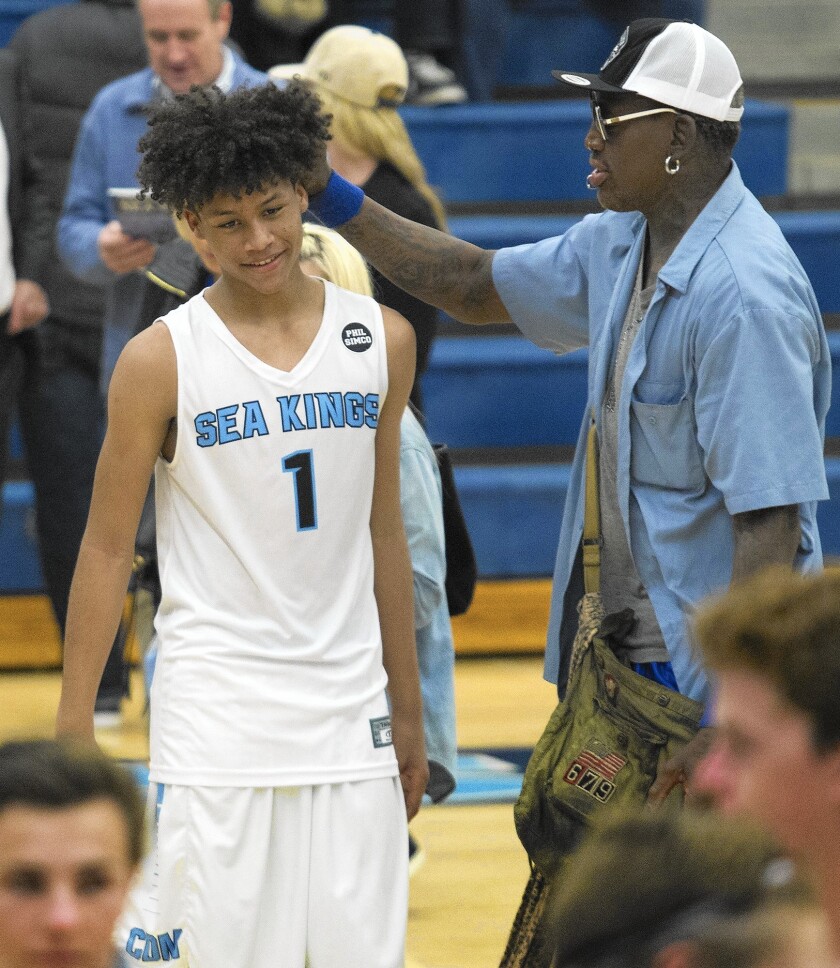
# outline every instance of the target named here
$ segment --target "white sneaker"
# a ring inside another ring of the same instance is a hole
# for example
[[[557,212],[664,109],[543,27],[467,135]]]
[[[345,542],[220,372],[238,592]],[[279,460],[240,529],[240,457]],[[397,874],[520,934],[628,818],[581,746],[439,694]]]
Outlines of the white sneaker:
[[[430,54],[406,50],[405,55],[409,68],[409,86],[405,101],[407,105],[434,106],[463,103],[469,99],[466,89],[459,83],[455,74],[452,70],[439,62]]]

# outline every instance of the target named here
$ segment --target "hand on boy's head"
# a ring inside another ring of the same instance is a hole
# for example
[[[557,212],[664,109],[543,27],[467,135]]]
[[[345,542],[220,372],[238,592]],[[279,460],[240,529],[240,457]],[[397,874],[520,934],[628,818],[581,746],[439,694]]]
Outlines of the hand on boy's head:
[[[326,142],[322,142],[316,161],[312,168],[302,176],[301,183],[309,196],[311,197],[319,193],[324,190],[332,172],[327,156],[326,147]]]

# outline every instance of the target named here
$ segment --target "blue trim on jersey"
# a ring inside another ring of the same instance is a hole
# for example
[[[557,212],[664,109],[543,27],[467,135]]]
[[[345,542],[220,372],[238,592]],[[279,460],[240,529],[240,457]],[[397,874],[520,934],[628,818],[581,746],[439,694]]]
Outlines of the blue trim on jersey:
[[[154,786],[155,800],[154,824],[156,832],[159,824],[165,793],[165,784],[148,782],[148,771],[146,771],[146,781],[150,790]],[[136,773],[139,782],[141,777]]]

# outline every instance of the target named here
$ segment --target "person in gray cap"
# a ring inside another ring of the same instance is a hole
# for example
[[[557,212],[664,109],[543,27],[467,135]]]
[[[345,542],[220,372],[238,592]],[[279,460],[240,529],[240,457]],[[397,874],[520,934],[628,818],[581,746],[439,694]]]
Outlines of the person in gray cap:
[[[830,357],[817,301],[804,271],[773,220],[745,186],[732,155],[743,115],[743,85],[735,59],[723,42],[696,24],[653,18],[631,22],[598,74],[556,71],[557,80],[591,95],[592,120],[584,141],[592,169],[586,181],[605,211],[585,218],[560,237],[492,252],[395,217],[321,163],[307,178],[311,212],[339,231],[394,283],[468,324],[513,321],[529,339],[558,353],[589,346],[589,393],[562,520],[544,673],[564,694],[572,641],[577,629],[576,604],[583,594],[582,549],[586,440],[593,419],[599,441],[601,596],[613,632],[609,644],[643,690],[658,689],[658,706],[679,706],[686,723],[702,724],[710,686],[702,661],[688,639],[685,620],[700,599],[773,562],[804,571],[819,568],[822,557],[816,518],[817,501],[829,498],[822,454],[830,387]],[[685,760],[703,744],[695,737],[682,757],[654,756],[651,799],[663,799],[684,777]]]

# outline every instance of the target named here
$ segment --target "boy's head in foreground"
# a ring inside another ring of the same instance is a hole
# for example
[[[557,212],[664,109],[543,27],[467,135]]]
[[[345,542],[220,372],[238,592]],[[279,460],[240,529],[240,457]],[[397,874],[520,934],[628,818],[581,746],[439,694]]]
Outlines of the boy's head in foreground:
[[[142,855],[145,828],[143,803],[133,777],[92,745],[63,741],[33,740],[0,745],[0,968],[39,968],[71,965],[75,968],[110,968],[114,960],[112,933]]]
[[[694,625],[695,637],[716,682],[716,732],[711,751],[695,771],[694,784],[698,792],[709,796],[723,812],[747,814],[763,823],[788,849],[820,861],[837,838],[840,827],[840,569],[801,576],[779,566],[754,575],[699,608]]]

